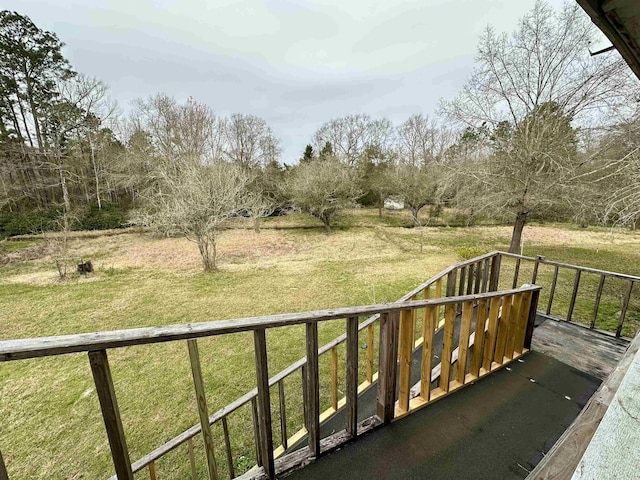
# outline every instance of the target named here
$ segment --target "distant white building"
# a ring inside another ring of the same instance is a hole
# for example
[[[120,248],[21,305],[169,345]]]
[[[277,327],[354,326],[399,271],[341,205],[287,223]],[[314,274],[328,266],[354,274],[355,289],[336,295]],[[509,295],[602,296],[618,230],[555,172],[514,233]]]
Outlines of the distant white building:
[[[385,209],[394,210],[400,210],[404,209],[404,203],[402,200],[393,198],[387,198],[384,202],[384,207]]]

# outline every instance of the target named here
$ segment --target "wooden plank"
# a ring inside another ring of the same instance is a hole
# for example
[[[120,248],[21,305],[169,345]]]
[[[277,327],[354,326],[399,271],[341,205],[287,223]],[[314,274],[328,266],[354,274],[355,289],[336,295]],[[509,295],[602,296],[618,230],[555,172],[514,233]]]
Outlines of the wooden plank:
[[[485,327],[487,316],[487,300],[483,299],[478,302],[476,315],[475,338],[470,368],[470,374],[475,377],[479,377],[479,371],[482,365],[483,348],[485,336]]]
[[[467,270],[467,267],[462,267],[460,270],[459,286],[458,291],[458,296],[465,294],[465,286]]]
[[[501,265],[501,254],[497,254],[492,257],[491,268],[489,282],[489,291],[493,292],[498,290]]]
[[[287,425],[286,414],[286,405],[284,385],[284,381],[282,380],[278,382],[279,400],[280,425],[281,433],[281,443],[285,451],[288,449]]]
[[[516,289],[518,285],[519,273],[521,260],[522,259],[518,257],[516,260],[514,272],[513,284],[512,288]]]
[[[254,343],[257,389],[258,422],[260,435],[259,440],[259,446],[265,472],[269,479],[275,478],[275,472],[273,452],[272,422],[268,367],[267,349],[266,340],[266,333],[264,329],[254,330]]]
[[[559,267],[557,264],[554,269],[554,273],[552,283],[550,289],[549,297],[546,310],[546,314],[550,314],[552,310],[552,306],[554,298],[555,292],[558,276],[559,271]]]
[[[351,317],[347,319],[346,370],[346,432],[353,437],[357,436],[358,393],[358,317]]]
[[[530,309],[532,302],[532,292],[526,292],[520,295],[521,297],[519,305],[514,344],[514,354],[520,354],[523,352],[528,326],[528,322],[530,318]]]
[[[441,298],[442,296],[442,279],[438,279],[435,285],[435,298]],[[440,317],[440,306],[437,306],[435,315],[436,321],[434,327],[434,332],[436,328],[437,329]]]
[[[201,428],[205,449],[205,455],[207,463],[208,480],[218,480],[217,467],[214,452],[213,438],[210,427],[208,409],[205,392],[197,343],[197,340],[188,340],[187,342],[197,405]]]
[[[188,451],[190,463],[191,480],[197,480],[197,475],[195,459],[194,450],[193,439],[189,438],[187,442],[188,444]]]
[[[413,346],[413,324],[410,311],[404,310],[400,312],[399,364],[399,389],[398,406],[401,412],[407,411],[409,403],[409,396],[411,385],[411,370]]]
[[[457,361],[455,378],[460,383],[465,384],[465,379],[469,346],[469,338],[471,331],[471,324],[474,306],[472,302],[465,302],[462,307],[462,315],[460,328],[459,341],[458,361]]]
[[[487,291],[489,279],[490,269],[490,258],[486,258],[484,261],[483,269],[482,282],[481,290],[483,293]]]
[[[451,356],[453,348],[453,341],[455,325],[456,311],[456,305],[447,305],[445,308],[445,320],[443,334],[443,345],[441,359],[441,373],[439,383],[439,387],[442,391],[447,392],[449,391],[449,386],[451,363]]]
[[[567,321],[571,321],[578,292],[581,276],[581,270],[576,270],[576,273],[572,293],[570,300],[567,317],[566,316]]]
[[[504,356],[509,360],[513,359],[515,348],[516,339],[518,335],[518,322],[522,298],[522,294],[517,294],[512,297],[512,303],[508,325],[508,330],[505,345],[505,351]]]
[[[150,480],[157,480],[157,478],[155,468],[155,462],[154,464],[153,462],[148,465]]]
[[[256,462],[258,466],[262,466],[263,462],[262,455],[262,451],[260,447],[260,433],[258,417],[257,401],[256,398],[251,398],[251,407],[252,419],[254,434],[254,442],[256,458]]]
[[[393,420],[396,389],[396,362],[398,345],[399,323],[399,315],[397,312],[381,314],[380,319],[379,362],[377,400],[377,405],[376,407],[377,415],[384,424],[390,423]]]
[[[593,437],[624,377],[640,347],[640,335],[635,338],[614,370],[599,387],[573,422],[534,469],[527,477],[527,480],[569,480],[573,475],[582,457]]]
[[[303,408],[303,415],[304,425],[305,429],[308,429],[308,417],[309,419],[308,410],[308,400],[307,377],[307,369],[306,364],[301,368],[302,382]]]
[[[546,257],[539,255],[538,255],[535,260],[534,265],[532,276],[531,284],[536,284],[539,268],[539,266],[541,262]]]
[[[223,429],[226,457],[228,470],[231,479],[235,478],[234,464],[233,459],[228,426],[227,418],[228,417],[224,416],[221,421]]]
[[[320,426],[319,421],[320,411],[319,388],[319,372],[318,349],[318,326],[315,322],[306,324],[306,353],[307,357],[306,380],[307,398],[308,406],[307,410],[308,414],[307,426],[309,447],[312,453],[317,457],[320,453]]]
[[[477,262],[475,268],[475,273],[474,288],[473,293],[476,294],[480,293],[482,284],[483,273],[483,269],[482,268],[483,262]]]
[[[0,451],[0,480],[8,480],[8,474],[5,463],[2,456],[2,454]]]
[[[510,318],[510,314],[512,303],[512,296],[504,296],[503,300],[501,313],[498,324],[498,331],[494,356],[494,361],[499,364],[503,363],[509,326]]]
[[[125,436],[117,401],[106,350],[88,352],[89,360],[107,434],[115,471],[119,480],[133,480],[134,478]]]
[[[596,322],[603,289],[606,277],[603,275],[600,276],[599,284],[597,289],[596,294],[592,316],[589,328],[594,330]]]
[[[338,405],[338,356],[337,347],[333,347],[331,351],[331,396],[332,408],[337,411]]]
[[[531,298],[529,306],[529,310],[524,338],[523,341],[523,347],[526,349],[531,350],[532,339],[534,330],[537,313],[538,303],[539,305],[540,290],[531,292]]]
[[[367,349],[367,370],[366,377],[368,382],[371,383],[373,382],[374,355],[374,325],[372,324],[367,327],[368,336]]]
[[[422,334],[424,341],[422,351],[421,371],[420,390],[420,397],[426,401],[430,401],[431,378],[433,355],[433,350],[435,325],[437,322],[437,316],[436,307],[430,307],[425,310],[422,328]]]
[[[621,313],[616,332],[616,338],[621,336],[623,326],[626,316],[629,305],[634,283],[631,279],[628,283],[627,290],[624,297]]]
[[[475,264],[470,264],[468,267],[468,277],[466,290],[466,294],[471,294],[473,293],[473,289],[475,270]],[[462,308],[462,306],[459,307]]]
[[[488,326],[487,328],[485,345],[483,351],[483,359],[482,368],[488,371],[491,369],[491,365],[494,357],[495,347],[497,339],[498,328],[501,298],[499,297],[495,297],[490,300],[490,306]]]

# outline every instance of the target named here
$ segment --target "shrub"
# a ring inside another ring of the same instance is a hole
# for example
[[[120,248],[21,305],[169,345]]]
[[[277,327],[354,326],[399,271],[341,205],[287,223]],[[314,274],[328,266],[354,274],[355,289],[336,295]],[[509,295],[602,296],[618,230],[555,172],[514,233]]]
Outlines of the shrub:
[[[468,260],[484,254],[485,252],[484,250],[478,247],[472,246],[461,246],[456,249],[456,254],[463,260]]]
[[[41,210],[24,213],[18,213],[6,211],[0,211],[0,238],[2,238],[19,235],[37,234],[43,231],[57,230],[57,218],[59,218],[61,211],[57,209],[51,209],[49,210]]]
[[[125,217],[122,211],[118,205],[111,203],[103,203],[101,210],[97,204],[92,204],[86,214],[80,220],[78,227],[81,230],[101,230],[119,228],[125,223]]]

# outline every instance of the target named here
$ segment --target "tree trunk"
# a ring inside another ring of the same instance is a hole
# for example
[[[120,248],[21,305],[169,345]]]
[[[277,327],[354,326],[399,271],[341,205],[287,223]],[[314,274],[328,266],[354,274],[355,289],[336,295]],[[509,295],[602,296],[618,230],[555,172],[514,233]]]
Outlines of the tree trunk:
[[[509,249],[509,253],[514,253],[519,254],[521,251],[521,246],[522,232],[526,222],[526,218],[529,212],[518,212],[514,225],[513,230],[511,241]]]
[[[331,234],[332,230],[331,229],[330,218],[322,217],[321,219],[325,227],[325,231],[327,235]]]
[[[414,223],[414,226],[420,226],[420,222],[418,214],[420,210],[412,207],[410,207]]]
[[[217,255],[215,239],[205,235],[197,237],[197,242],[203,266],[204,272],[213,272],[217,270],[216,259],[216,253]]]

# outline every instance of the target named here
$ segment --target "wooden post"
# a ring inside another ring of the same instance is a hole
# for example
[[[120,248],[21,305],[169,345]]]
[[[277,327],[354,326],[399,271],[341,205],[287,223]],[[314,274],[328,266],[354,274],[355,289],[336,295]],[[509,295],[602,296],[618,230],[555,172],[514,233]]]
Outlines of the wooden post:
[[[490,258],[486,258],[484,261],[483,270],[481,291],[486,294],[488,285],[490,268]]]
[[[191,480],[197,480],[197,475],[195,459],[194,450],[193,439],[189,437],[188,444],[188,451],[190,463],[191,476]]]
[[[499,284],[499,279],[501,264],[501,254],[497,254],[492,257],[490,276],[489,279],[489,291],[497,291]]]
[[[456,282],[457,271],[454,269],[447,274],[446,297],[451,297],[455,296],[455,292]]]
[[[358,325],[358,316],[347,318],[346,333],[346,424],[346,432],[353,438],[357,437],[358,393],[358,340],[359,336]]]
[[[425,401],[430,401],[431,380],[431,376],[433,356],[433,339],[435,327],[434,325],[437,321],[437,314],[436,307],[427,307],[424,312],[424,316],[422,328],[423,343],[421,367],[420,397]]]
[[[581,274],[581,270],[578,269],[575,276],[572,294],[570,301],[567,317],[567,321],[571,321],[575,304],[576,299],[578,292],[580,282]]]
[[[467,267],[462,267],[460,270],[460,275],[458,292],[458,296],[461,296],[465,294],[465,285],[466,279]]]
[[[442,296],[442,278],[440,278],[436,281],[435,290],[435,297],[433,298],[441,298]],[[434,332],[438,327],[440,319],[440,307],[439,305],[436,308],[435,313]]]
[[[1,451],[0,453],[0,480],[8,480],[8,475],[5,463],[4,462]]]
[[[475,272],[474,293],[474,294],[478,294],[480,291],[481,287],[483,270],[482,267],[483,261],[480,261],[476,263]]]
[[[279,395],[279,409],[280,415],[281,437],[281,442],[285,452],[288,448],[287,424],[286,417],[286,405],[285,401],[284,380],[280,380],[278,383]]]
[[[228,427],[227,417],[223,416],[221,420],[222,424],[224,437],[226,456],[227,464],[229,472],[230,478],[233,479],[235,478],[235,475],[233,459],[231,447],[230,438]]]
[[[502,309],[498,325],[498,331],[494,357],[494,361],[500,364],[504,363],[504,356],[505,352],[510,319],[513,296],[505,296],[503,299]]]
[[[538,303],[539,305],[540,290],[532,292],[531,300],[529,310],[529,315],[527,321],[527,323],[523,345],[523,347],[527,349],[531,349],[531,345],[533,332],[535,324],[537,313]]]
[[[629,280],[628,286],[625,295],[623,302],[621,313],[616,332],[616,337],[620,337],[621,335],[624,322],[630,301],[631,296],[634,284],[634,280]]]
[[[458,358],[455,378],[459,383],[464,384],[469,346],[469,340],[471,328],[471,324],[473,313],[473,302],[464,302],[462,309],[462,314],[459,338]]]
[[[541,261],[545,259],[545,257],[540,255],[537,255],[533,270],[531,284],[536,284],[537,277],[539,268]]]
[[[261,435],[259,426],[257,402],[254,396],[251,400],[251,405],[252,419],[254,431],[254,441],[256,457],[256,462],[259,467],[263,465],[262,451],[260,447],[260,441]]]
[[[590,329],[594,329],[596,322],[603,289],[606,277],[605,275],[601,275],[597,291],[595,300],[594,307],[590,324]]]
[[[148,465],[150,480],[157,480],[157,478],[155,468],[155,464],[156,463],[152,462]]]
[[[303,418],[304,426],[308,431],[308,401],[307,378],[307,368],[304,364],[301,369],[302,383],[303,408]]]
[[[338,404],[338,356],[337,347],[333,347],[331,350],[331,398],[332,408],[337,412]]]
[[[116,474],[119,480],[134,480],[124,432],[118,406],[106,350],[100,350],[98,351],[89,351],[88,355],[93,377],[102,412]]]
[[[275,472],[273,450],[271,405],[270,396],[267,351],[265,329],[256,329],[254,333],[255,360],[256,368],[258,418],[260,437],[260,450],[266,476],[270,479],[275,478]]]
[[[483,352],[483,363],[482,367],[487,371],[491,371],[491,365],[493,361],[497,336],[501,297],[495,297],[491,299],[490,304],[489,319],[487,331],[487,336]]]
[[[485,333],[485,327],[487,316],[487,299],[482,299],[478,301],[476,317],[475,336],[472,359],[470,369],[470,374],[473,376],[478,377],[480,368],[482,364],[482,358]]]
[[[509,360],[513,359],[515,348],[515,344],[517,335],[519,314],[522,300],[523,298],[523,293],[518,293],[512,296],[512,305],[510,311],[510,316],[508,322],[508,328],[506,337],[504,357]]]
[[[533,295],[531,291],[523,292],[520,302],[517,320],[517,326],[514,347],[514,354],[522,354],[529,327],[529,322],[531,318],[531,312],[533,299]],[[533,317],[535,323],[535,311]]]
[[[385,425],[390,423],[394,416],[394,410],[396,387],[396,363],[398,344],[399,316],[398,312],[380,314],[379,362],[379,371],[377,397],[377,415]]]
[[[399,388],[398,407],[401,412],[406,412],[408,409],[411,384],[411,374],[412,354],[414,342],[412,315],[410,310],[402,310],[400,313],[399,363]]]
[[[468,268],[468,279],[467,283],[466,294],[469,295],[473,293],[473,288],[475,272],[475,264],[470,264]],[[462,306],[459,307],[462,308]]]
[[[213,438],[209,422],[209,415],[205,393],[198,348],[196,340],[187,340],[189,354],[195,391],[196,395],[198,411],[201,427],[205,448],[209,480],[218,480],[217,467],[214,453]]]
[[[445,320],[443,336],[443,345],[441,359],[441,371],[439,383],[439,388],[445,392],[445,393],[449,391],[449,385],[451,366],[451,362],[453,347],[453,340],[455,325],[457,307],[456,304],[449,304],[445,306]]]
[[[373,371],[374,349],[374,325],[372,322],[367,328],[368,332],[367,355],[367,381],[372,384],[373,381]]]
[[[547,305],[546,312],[547,315],[551,314],[552,306],[553,301],[557,282],[559,270],[559,266],[555,264],[554,270],[554,274],[550,290],[549,297]]]
[[[517,288],[518,283],[520,266],[521,262],[521,258],[517,257],[514,272],[514,276],[512,288],[514,289]]]
[[[306,377],[307,399],[308,405],[307,409],[308,413],[308,444],[313,456],[317,458],[320,454],[320,430],[319,419],[320,411],[319,388],[319,372],[318,349],[318,326],[316,322],[306,323],[306,352],[307,360]]]

